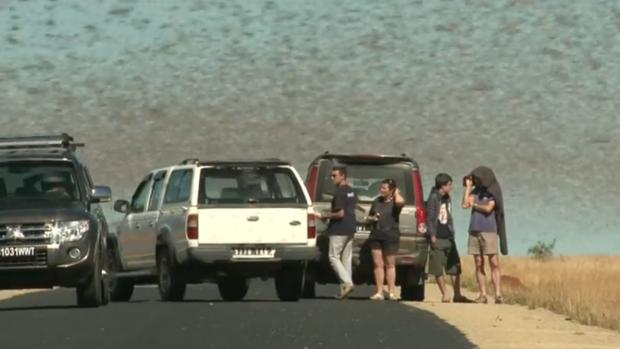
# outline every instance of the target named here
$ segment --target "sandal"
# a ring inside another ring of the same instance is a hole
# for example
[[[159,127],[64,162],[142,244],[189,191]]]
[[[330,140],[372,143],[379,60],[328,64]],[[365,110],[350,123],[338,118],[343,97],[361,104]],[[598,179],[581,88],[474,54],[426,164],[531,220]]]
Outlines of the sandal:
[[[485,296],[481,296],[477,298],[474,302],[480,304],[488,304],[488,298]]]
[[[400,299],[396,296],[394,294],[390,293],[388,297],[388,300],[393,301],[399,301]]]
[[[377,293],[375,294],[369,298],[371,299],[369,300],[382,301],[385,299],[383,294],[379,293]]]
[[[505,302],[504,297],[500,295],[495,298],[495,304],[504,304]]]

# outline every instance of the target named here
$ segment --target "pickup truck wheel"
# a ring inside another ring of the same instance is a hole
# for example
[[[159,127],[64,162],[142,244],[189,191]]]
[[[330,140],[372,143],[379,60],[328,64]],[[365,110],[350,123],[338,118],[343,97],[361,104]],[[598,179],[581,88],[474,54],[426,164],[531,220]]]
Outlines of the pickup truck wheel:
[[[158,286],[161,300],[165,302],[175,302],[182,301],[184,297],[186,289],[186,284],[183,280],[173,260],[167,250],[163,250],[158,253],[157,259],[158,275]]]
[[[422,270],[415,268],[405,268],[400,270],[401,284],[401,299],[405,301],[423,301],[425,297],[425,290],[424,273]]]
[[[127,302],[130,300],[134,290],[134,284],[133,280],[126,278],[120,278],[110,275],[108,284],[110,292],[110,297],[111,301],[116,302]],[[109,261],[108,265],[108,272],[114,274],[124,272],[120,261],[116,253],[111,252],[108,257]]]
[[[109,296],[107,289],[107,285],[102,276],[102,267],[101,255],[99,251],[99,247],[97,245],[95,252],[93,261],[92,274],[86,283],[78,286],[76,290],[77,301],[78,307],[88,307],[92,308],[107,304],[108,302],[107,296]]]
[[[225,277],[218,280],[218,287],[221,298],[226,301],[239,301],[243,300],[247,293],[249,288],[249,284],[248,280],[244,278],[232,277]]]
[[[302,292],[303,272],[303,268],[301,264],[290,264],[288,265],[283,265],[281,271],[276,275],[275,284],[278,298],[283,301],[297,301],[301,298]]]

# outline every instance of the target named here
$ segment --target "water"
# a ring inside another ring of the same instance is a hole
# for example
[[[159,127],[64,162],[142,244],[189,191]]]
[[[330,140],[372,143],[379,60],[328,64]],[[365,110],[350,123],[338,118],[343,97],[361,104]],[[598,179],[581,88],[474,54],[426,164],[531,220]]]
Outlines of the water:
[[[140,0],[97,1],[0,1],[0,117],[3,135],[33,134],[67,131],[88,144],[84,154],[98,182],[112,185],[116,197],[127,197],[147,170],[191,157],[214,158],[280,157],[292,160],[303,174],[310,159],[325,150],[342,152],[409,153],[421,163],[427,194],[435,173],[446,171],[458,179],[480,163],[494,168],[504,187],[512,253],[522,254],[537,241],[558,239],[556,252],[566,254],[613,253],[620,248],[618,175],[620,56],[620,5],[614,1],[469,1],[465,2],[427,1],[216,1],[159,2]],[[464,250],[467,213],[459,211],[456,217],[460,245]]]

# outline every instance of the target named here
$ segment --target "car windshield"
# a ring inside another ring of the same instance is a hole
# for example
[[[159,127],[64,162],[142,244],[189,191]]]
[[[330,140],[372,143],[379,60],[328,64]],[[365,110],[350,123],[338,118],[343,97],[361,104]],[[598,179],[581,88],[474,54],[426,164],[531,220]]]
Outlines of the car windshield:
[[[348,182],[356,193],[360,202],[365,203],[371,202],[378,196],[381,183],[384,179],[392,179],[397,182],[397,186],[401,191],[407,204],[414,204],[414,198],[411,169],[409,166],[398,164],[394,165],[372,164],[345,164],[348,174]],[[317,201],[331,201],[335,188],[330,178],[331,170],[331,166],[327,166],[321,171],[321,175],[319,179]]]
[[[301,188],[292,171],[286,168],[205,168],[201,172],[198,204],[234,204],[255,203],[278,204],[307,204],[306,199]]]
[[[75,201],[79,200],[79,192],[73,165],[71,163],[63,161],[14,161],[12,162],[0,163],[0,200],[4,201],[13,200],[26,199],[30,200],[34,199],[70,201]]]

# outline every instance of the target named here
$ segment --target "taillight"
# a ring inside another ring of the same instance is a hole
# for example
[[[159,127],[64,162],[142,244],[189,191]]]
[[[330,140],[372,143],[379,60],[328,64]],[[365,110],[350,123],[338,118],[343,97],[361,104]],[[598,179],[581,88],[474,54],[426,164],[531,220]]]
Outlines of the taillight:
[[[306,183],[306,187],[312,201],[316,200],[316,193],[318,177],[319,167],[315,165],[310,168]]]
[[[425,234],[427,233],[426,216],[426,210],[419,207],[416,210],[417,230],[420,233]]]
[[[197,240],[199,236],[198,221],[198,215],[196,214],[189,214],[187,218],[187,223],[186,234],[188,239],[190,239]]]
[[[426,234],[427,230],[426,221],[426,209],[424,205],[423,191],[420,173],[418,170],[412,172],[412,177],[414,188],[414,201],[416,204],[416,221],[417,229],[418,233]]]
[[[307,238],[310,239],[315,239],[317,234],[316,221],[314,214],[308,214],[307,223]]]

